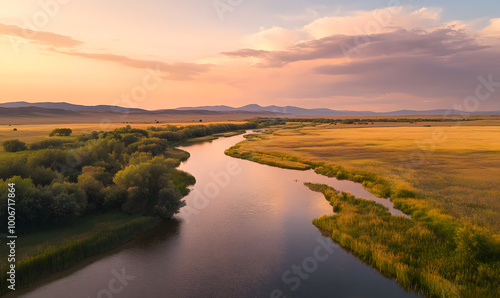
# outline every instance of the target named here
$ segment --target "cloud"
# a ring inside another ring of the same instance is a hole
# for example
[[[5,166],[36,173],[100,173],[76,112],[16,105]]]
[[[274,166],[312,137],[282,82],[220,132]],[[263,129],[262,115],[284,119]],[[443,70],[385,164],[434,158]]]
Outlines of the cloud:
[[[246,48],[221,53],[237,62],[252,61],[256,74],[246,80],[267,90],[262,95],[282,100],[323,102],[330,106],[340,103],[347,107],[351,99],[354,106],[372,102],[384,102],[388,106],[418,109],[453,108],[454,104],[463,103],[465,98],[476,95],[480,83],[479,77],[488,78],[497,84],[500,80],[499,39],[491,38],[485,42],[484,36],[500,31],[500,20],[492,20],[486,30],[472,31],[473,25],[458,21],[440,22],[441,8],[426,8],[410,11],[402,8],[399,14],[394,13],[389,17],[387,8],[370,12],[356,12],[348,16],[322,18],[294,31],[310,33],[310,39],[276,50],[257,48]],[[487,101],[481,101],[480,109],[499,109],[500,90],[496,90]],[[260,79],[274,73],[272,84],[267,84],[267,79]]]
[[[49,32],[31,30],[19,27],[15,25],[0,24],[0,35],[12,36],[22,38],[39,45],[46,46],[46,49],[56,53],[101,61],[118,63],[123,66],[142,69],[149,68],[156,69],[160,69],[166,79],[177,80],[189,80],[196,76],[206,72],[211,68],[211,64],[203,64],[180,62],[171,64],[159,61],[134,59],[126,56],[112,54],[90,53],[84,53],[77,51],[78,46],[82,46],[85,44],[82,41],[76,40],[71,37]]]
[[[61,47],[75,47],[83,44],[83,42],[74,39],[68,36],[61,35],[49,32],[32,30],[24,28],[19,27],[15,25],[8,25],[0,23],[0,35],[3,35],[17,37],[25,39],[37,44],[46,46]]]
[[[461,52],[451,57],[429,56],[389,56],[372,59],[360,60],[344,65],[324,65],[313,68],[313,73],[329,76],[333,79],[323,87],[323,92],[334,92],[339,95],[348,95],[354,93],[359,96],[378,96],[388,93],[410,94],[416,96],[428,98],[445,97],[463,98],[473,95],[479,82],[476,77],[481,76],[486,77],[491,73],[495,82],[500,81],[500,61],[494,58],[498,55],[490,51],[483,51],[480,56],[473,52]],[[496,99],[500,95],[496,94]]]
[[[476,51],[487,48],[476,43],[474,39],[467,36],[463,30],[455,30],[451,28],[439,29],[429,32],[422,30],[409,30],[401,29],[391,32],[366,36],[356,36],[336,35],[297,44],[283,51],[272,51],[245,49],[221,53],[228,56],[237,57],[251,57],[263,59],[261,66],[270,67],[282,67],[292,62],[323,59],[342,58],[356,54],[356,57],[362,58],[378,56],[387,56],[403,54],[408,55],[447,56],[461,52]]]
[[[303,30],[315,39],[318,39],[334,35],[367,35],[381,33],[391,31],[395,28],[411,29],[418,28],[424,28],[438,25],[442,9],[434,7],[426,8],[426,7],[413,11],[405,7],[398,6],[396,7],[389,7],[367,11],[358,11],[342,16],[333,16],[320,18],[303,27]]]
[[[259,32],[253,34],[246,38],[247,43],[249,48],[260,50],[276,51],[286,49],[286,48],[302,41],[316,40],[337,35],[344,35],[348,36],[359,35],[371,35],[391,32],[397,29],[404,29],[411,30],[417,28],[437,27],[439,25],[439,19],[442,12],[442,8],[432,7],[426,7],[416,10],[412,10],[408,7],[397,6],[395,7],[388,7],[371,11],[358,11],[347,13],[342,16],[340,10],[335,11],[335,16],[331,16],[318,18],[318,14],[315,10],[311,9],[306,10],[306,14],[298,17],[308,16],[304,19],[316,19],[302,27],[292,29],[288,29],[276,26],[266,29],[261,27]],[[287,20],[295,20],[298,16],[291,16],[291,19],[284,18]],[[457,22],[451,22],[448,27]]]
[[[484,34],[492,36],[500,36],[500,18],[495,18],[497,19],[491,19],[489,24],[483,31]]]
[[[151,60],[144,60],[131,58],[126,56],[111,54],[89,53],[85,53],[73,51],[62,51],[55,49],[51,50],[57,53],[79,57],[101,61],[117,63],[123,66],[134,68],[143,69],[149,68],[163,72],[166,79],[175,80],[190,80],[199,75],[208,71],[213,66],[209,64],[203,64],[180,62],[171,64],[159,61]]]
[[[247,43],[252,45],[255,48],[263,50],[278,50],[287,48],[289,46],[294,44],[300,40],[300,35],[298,31],[285,29],[277,26],[274,26],[268,29],[261,28],[259,32],[252,35],[247,38]]]

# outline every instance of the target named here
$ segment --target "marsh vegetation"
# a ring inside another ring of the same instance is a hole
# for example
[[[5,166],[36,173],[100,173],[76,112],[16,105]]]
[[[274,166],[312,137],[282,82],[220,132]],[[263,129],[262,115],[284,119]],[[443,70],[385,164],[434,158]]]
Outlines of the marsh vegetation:
[[[499,126],[445,126],[437,128],[419,127],[388,127],[348,128],[333,124],[316,126],[308,125],[297,128],[294,122],[292,129],[288,126],[274,129],[260,135],[248,136],[246,140],[225,151],[228,155],[274,166],[304,170],[312,167],[317,173],[358,182],[378,197],[391,199],[397,208],[412,216],[412,220],[392,216],[380,206],[373,203],[357,199],[348,194],[340,194],[324,186],[310,186],[316,190],[323,192],[337,214],[330,217],[323,217],[314,221],[318,227],[331,233],[333,239],[385,274],[394,277],[405,287],[416,289],[429,296],[476,296],[495,297],[499,295],[500,282],[500,184],[498,180],[500,176],[500,140],[496,137],[500,132]]]

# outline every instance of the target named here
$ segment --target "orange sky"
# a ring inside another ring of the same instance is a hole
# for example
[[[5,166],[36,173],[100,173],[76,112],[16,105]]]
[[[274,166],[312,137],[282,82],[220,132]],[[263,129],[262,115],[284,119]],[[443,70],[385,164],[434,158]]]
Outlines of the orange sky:
[[[322,1],[311,1],[309,8],[292,2],[287,9],[247,1],[235,6],[213,7],[211,1],[147,1],[132,4],[121,1],[69,1],[57,0],[16,2],[0,0],[0,102],[22,101],[35,102],[49,101],[91,105],[110,104],[147,109],[175,108],[183,106],[220,105],[240,106],[252,103],[264,105],[292,105],[306,107],[326,107],[339,110],[362,110],[385,111],[409,109],[461,108],[467,110],[466,97],[475,96],[484,79],[493,83],[479,90],[484,95],[475,110],[500,110],[500,82],[500,17],[474,15],[454,19],[448,12],[452,7],[436,1],[436,6],[396,6],[392,7],[361,5],[356,7],[328,6]],[[50,3],[44,8],[40,3]]]

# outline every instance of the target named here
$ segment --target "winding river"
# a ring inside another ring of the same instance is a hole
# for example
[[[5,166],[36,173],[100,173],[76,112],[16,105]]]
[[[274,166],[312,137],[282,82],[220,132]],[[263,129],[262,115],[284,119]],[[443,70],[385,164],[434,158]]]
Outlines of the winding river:
[[[308,182],[324,183],[368,199],[377,199],[358,184],[317,175],[312,171],[298,171],[276,168],[225,156],[224,150],[244,139],[240,135],[181,148],[189,152],[192,156],[179,167],[197,177],[197,183],[186,198],[187,206],[171,220],[162,223],[133,241],[102,255],[86,260],[76,267],[48,279],[43,284],[22,296],[27,298],[64,297],[86,298],[91,297],[322,297],[418,297],[416,293],[406,291],[394,281],[386,278],[335,244],[312,224],[313,218],[332,213],[332,208],[320,193],[310,191],[303,183]],[[390,200],[380,200],[390,208]],[[398,210],[390,209],[395,214],[400,214]]]

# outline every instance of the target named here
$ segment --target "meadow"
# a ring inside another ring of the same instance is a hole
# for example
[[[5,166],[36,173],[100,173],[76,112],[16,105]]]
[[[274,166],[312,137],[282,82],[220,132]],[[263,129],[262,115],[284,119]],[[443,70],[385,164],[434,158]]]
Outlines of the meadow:
[[[495,118],[479,122],[435,123],[393,124],[384,126],[331,124],[291,123],[281,128],[267,129],[260,135],[248,136],[246,140],[227,150],[228,155],[270,165],[301,170],[312,168],[318,173],[363,183],[364,187],[379,197],[389,198],[395,203],[395,207],[412,216],[412,220],[399,219],[369,210],[352,201],[348,209],[345,200],[333,199],[334,210],[339,212],[333,217],[325,217],[314,221],[317,226],[331,233],[333,239],[384,273],[396,278],[400,283],[408,288],[416,289],[429,296],[469,296],[473,294],[495,297],[498,293],[500,272],[500,155],[500,122]],[[317,187],[330,201],[337,196],[332,194],[332,190]],[[387,253],[384,263],[376,260],[375,255],[382,252]],[[408,276],[396,270],[399,266],[412,273]],[[456,261],[455,255],[459,255],[463,258]],[[412,229],[410,234],[405,233],[408,229]]]

